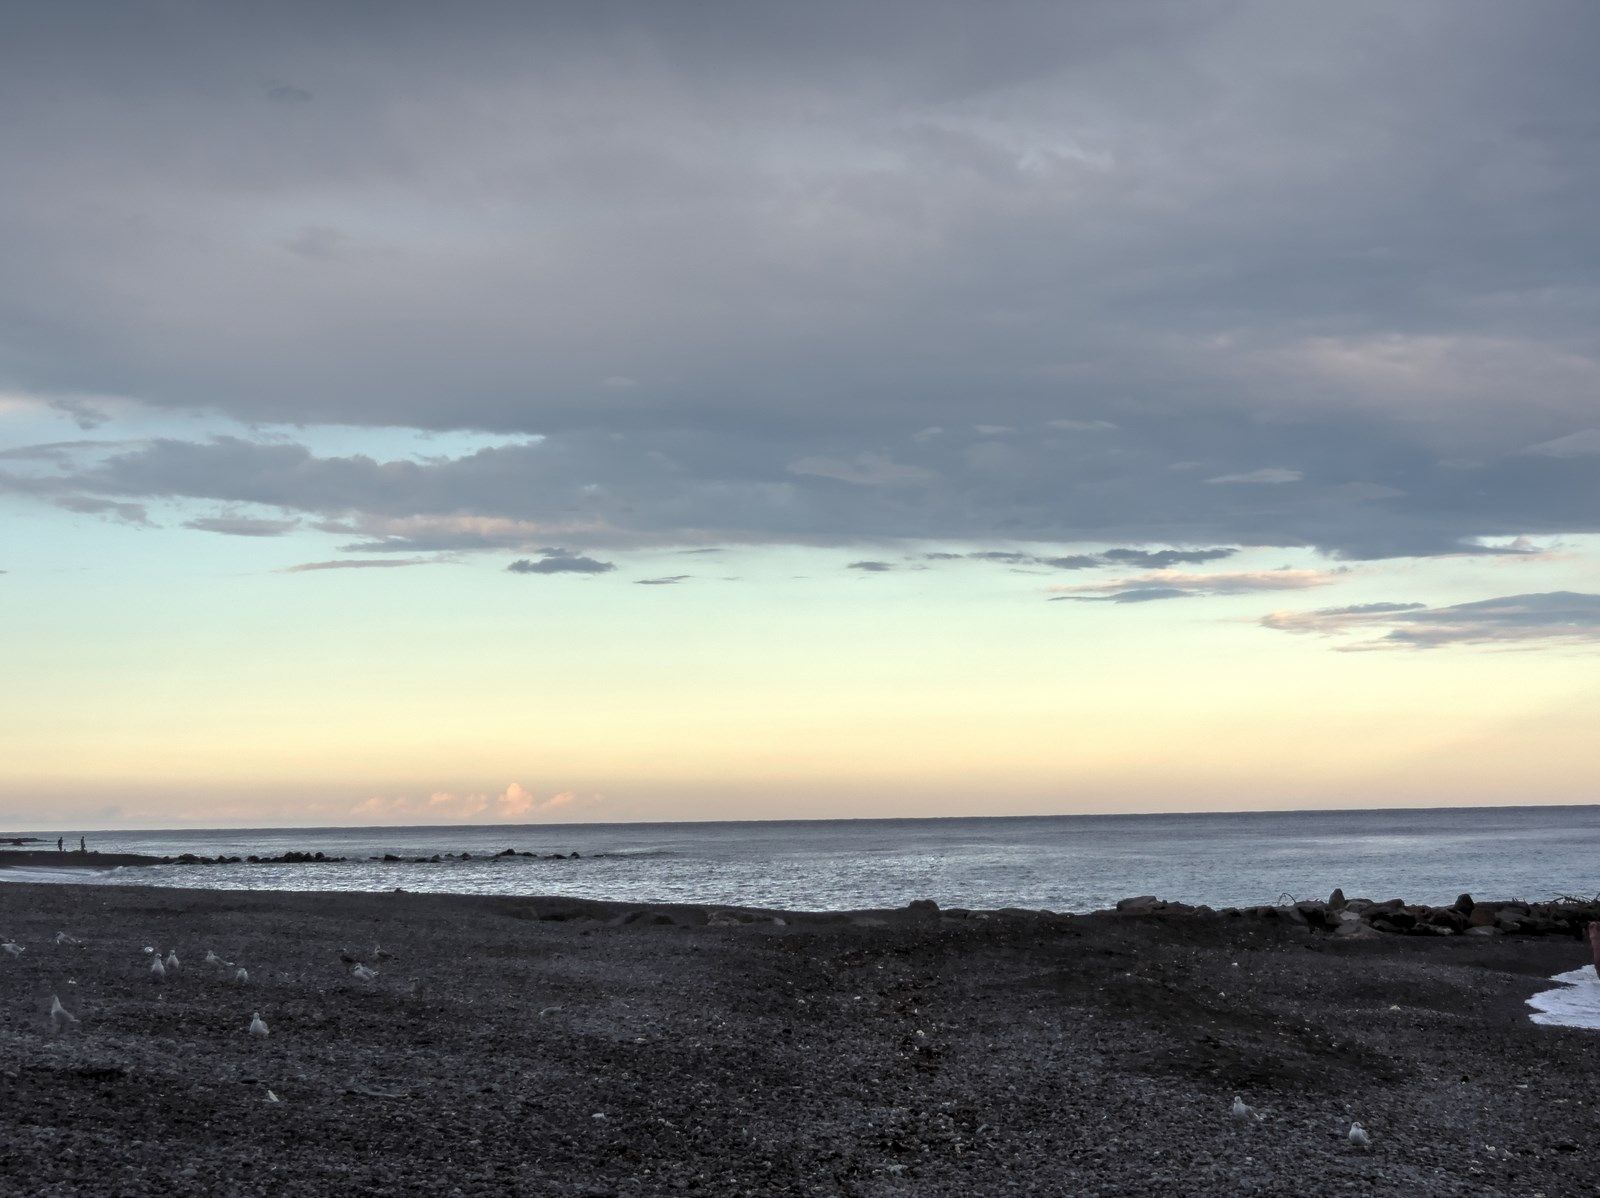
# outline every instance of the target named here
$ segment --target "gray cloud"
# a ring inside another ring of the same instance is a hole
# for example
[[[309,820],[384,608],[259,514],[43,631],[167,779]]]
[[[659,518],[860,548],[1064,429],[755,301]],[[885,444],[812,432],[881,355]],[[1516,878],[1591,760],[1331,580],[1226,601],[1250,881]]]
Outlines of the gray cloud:
[[[1201,593],[1196,591],[1176,587],[1142,586],[1124,590],[1112,591],[1102,595],[1065,595],[1052,597],[1051,601],[1109,602],[1120,604],[1138,603],[1188,597]]]
[[[1263,571],[1194,573],[1162,569],[1145,575],[1085,584],[1051,586],[1055,599],[1125,603],[1134,603],[1165,599],[1313,588],[1329,584],[1336,578],[1333,572],[1302,569],[1280,569]]]
[[[435,564],[439,564],[442,559],[432,558],[411,558],[407,559],[343,559],[309,562],[282,568],[278,573],[297,573],[352,569],[397,568]]]
[[[896,567],[891,563],[873,560],[862,560],[848,563],[847,569],[873,573],[893,571]]]
[[[1427,649],[1455,645],[1534,647],[1557,645],[1600,645],[1600,595],[1577,592],[1550,592],[1509,596],[1432,608],[1418,603],[1378,603],[1300,612],[1275,612],[1261,619],[1264,626],[1282,631],[1327,636],[1378,634],[1358,642],[1339,646],[1342,651],[1397,649]]]
[[[198,517],[183,523],[183,527],[225,535],[248,537],[274,537],[284,535],[298,527],[298,521],[232,516]]]
[[[82,514],[100,515],[126,523],[141,526],[150,526],[147,509],[141,504],[115,501],[80,495],[65,495],[52,500],[54,505],[62,509]]]
[[[611,572],[616,568],[614,564],[559,549],[544,549],[539,559],[520,559],[512,562],[506,567],[507,571],[518,574],[553,574],[570,573],[591,575]]]
[[[993,20],[942,0],[762,5],[474,6],[471,21],[419,3],[388,4],[379,23],[361,5],[302,1],[199,13],[133,0],[84,17],[74,5],[36,5],[0,42],[0,155],[30,167],[0,193],[0,378],[95,423],[127,396],[179,413],[218,411],[237,420],[500,431],[507,447],[425,465],[218,441],[164,442],[71,468],[61,484],[119,503],[171,498],[267,503],[357,528],[422,517],[519,521],[591,545],[691,541],[882,544],[888,537],[977,543],[1314,545],[1351,559],[1464,551],[1476,538],[1600,531],[1600,487],[1587,437],[1600,378],[1600,274],[1590,199],[1600,187],[1600,144],[1589,121],[1600,87],[1584,49],[1600,37],[1600,12],[1585,3],[1283,6],[1277,3],[1087,5],[1001,0]],[[452,547],[446,533],[357,533],[372,552]],[[520,551],[534,532],[479,535],[482,546]]]
[[[675,585],[690,578],[690,575],[674,575],[640,579],[633,580],[636,585],[658,586]]]
[[[311,92],[301,88],[285,84],[277,84],[269,87],[266,91],[267,98],[277,103],[294,105],[309,103],[314,98]]]

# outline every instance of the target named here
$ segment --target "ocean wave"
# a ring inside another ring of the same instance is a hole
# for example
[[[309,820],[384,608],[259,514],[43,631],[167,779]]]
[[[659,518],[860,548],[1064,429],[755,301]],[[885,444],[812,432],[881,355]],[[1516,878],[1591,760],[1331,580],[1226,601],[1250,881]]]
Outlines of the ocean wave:
[[[1585,966],[1553,976],[1550,980],[1561,984],[1558,988],[1537,993],[1526,1001],[1535,1011],[1530,1017],[1536,1024],[1600,1030],[1600,976],[1592,966]]]

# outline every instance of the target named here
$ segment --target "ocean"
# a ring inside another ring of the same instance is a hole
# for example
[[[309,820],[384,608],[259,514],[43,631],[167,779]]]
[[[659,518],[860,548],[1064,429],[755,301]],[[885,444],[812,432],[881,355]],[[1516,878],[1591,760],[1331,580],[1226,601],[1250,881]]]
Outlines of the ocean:
[[[1337,886],[1348,894],[1440,904],[1467,890],[1480,897],[1536,899],[1600,891],[1600,806],[988,818],[99,832],[88,835],[92,850],[160,855],[276,855],[292,849],[348,858],[344,863],[132,867],[91,874],[36,870],[0,870],[0,880],[64,880],[226,889],[389,890],[521,895],[568,894],[611,900],[730,904],[816,910],[901,906],[920,897],[969,908],[1025,907],[1078,912],[1106,907],[1124,896],[1143,894],[1217,907],[1325,897]],[[411,858],[447,853],[473,853],[473,860],[422,864],[372,861],[386,853]],[[581,855],[569,860],[488,857],[505,849]],[[60,831],[32,832],[53,842]]]

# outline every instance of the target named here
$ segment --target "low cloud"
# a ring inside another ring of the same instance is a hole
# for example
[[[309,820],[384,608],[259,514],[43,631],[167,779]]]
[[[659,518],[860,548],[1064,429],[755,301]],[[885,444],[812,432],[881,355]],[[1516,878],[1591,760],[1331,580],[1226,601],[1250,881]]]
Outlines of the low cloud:
[[[1584,430],[1528,447],[1523,452],[1531,455],[1558,458],[1568,458],[1600,456],[1600,427]]]
[[[1242,473],[1225,474],[1203,480],[1210,484],[1239,484],[1280,485],[1302,481],[1304,477],[1302,471],[1275,467],[1270,467]]]
[[[146,507],[139,503],[120,502],[84,496],[64,496],[53,501],[55,506],[75,513],[97,515],[134,525],[147,526],[151,525]]]
[[[182,527],[225,535],[249,537],[272,537],[284,535],[298,526],[298,520],[278,520],[244,517],[203,517],[184,522]]]
[[[934,552],[922,554],[922,561],[970,560],[1020,566],[1040,566],[1064,570],[1077,570],[1111,566],[1165,569],[1180,565],[1202,565],[1232,557],[1239,552],[1237,548],[1229,547],[1148,550],[1130,547],[1118,547],[1095,553],[1052,556],[1012,550],[989,550],[966,553]]]
[[[931,472],[920,467],[901,464],[877,453],[863,452],[849,459],[821,456],[804,457],[790,462],[787,469],[790,474],[829,478],[862,486],[885,486],[929,481],[933,476]]]
[[[661,577],[638,579],[634,580],[636,585],[656,586],[675,585],[690,578],[690,575],[675,575]]]
[[[1205,574],[1167,570],[1155,571],[1145,575],[1119,578],[1099,583],[1051,587],[1055,599],[1123,603],[1134,603],[1168,599],[1312,588],[1330,584],[1337,576],[1330,572],[1306,569],[1280,569],[1265,571]]]
[[[1378,635],[1339,647],[1342,652],[1396,649],[1428,649],[1454,645],[1495,645],[1526,648],[1600,644],[1600,594],[1561,591],[1508,596],[1439,607],[1415,603],[1377,603],[1300,612],[1282,611],[1263,616],[1261,625],[1281,631],[1335,637],[1369,634]]]
[[[437,564],[443,559],[433,558],[408,558],[402,559],[353,560],[343,559],[303,563],[283,568],[276,572],[290,574],[330,570],[392,568]]]
[[[897,569],[893,564],[881,561],[869,560],[850,562],[845,568],[870,573],[887,572]]]
[[[602,801],[600,796],[581,797],[571,790],[542,797],[532,792],[519,783],[513,782],[499,794],[436,792],[426,798],[374,796],[353,807],[351,814],[366,819],[389,819],[426,822],[446,821],[514,822],[594,805]]]
[[[540,559],[520,559],[512,562],[506,568],[508,572],[519,574],[537,574],[544,575],[568,573],[592,575],[612,572],[616,564],[572,553],[565,549],[542,549]]]

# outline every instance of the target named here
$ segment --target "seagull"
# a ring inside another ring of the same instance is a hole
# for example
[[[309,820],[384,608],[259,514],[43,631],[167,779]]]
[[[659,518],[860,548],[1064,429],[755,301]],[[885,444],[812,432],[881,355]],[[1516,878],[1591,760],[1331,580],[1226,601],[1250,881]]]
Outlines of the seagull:
[[[60,931],[56,934],[55,943],[59,945],[63,944],[72,945],[81,944],[81,940],[62,931]]]
[[[205,956],[203,963],[212,966],[219,966],[225,963],[212,950],[208,949]]]
[[[261,1018],[258,1012],[253,1012],[251,1021],[248,1029],[249,1035],[260,1038],[266,1038],[270,1032],[267,1025]]]
[[[241,967],[236,970],[234,977],[235,982],[241,984],[245,984],[249,982],[249,976],[248,972],[245,968]]]
[[[357,963],[354,967],[352,971],[353,976],[364,981],[373,981],[376,977],[378,973],[361,963]]]
[[[1348,1142],[1353,1146],[1365,1149],[1370,1149],[1371,1139],[1366,1130],[1360,1122],[1353,1122],[1347,1135]]]
[[[278,1097],[272,1090],[268,1089],[266,1093],[266,1101],[269,1103],[278,1103],[282,1101]]]
[[[17,957],[21,955],[26,951],[24,947],[8,939],[2,944],[0,944],[0,948],[12,956]]]
[[[53,994],[51,1009],[49,1015],[53,1030],[59,1033],[66,1030],[70,1025],[78,1023],[78,1018],[66,1009],[61,1002],[58,995]]]
[[[1243,1102],[1242,1098],[1236,1095],[1234,1098],[1230,1113],[1233,1120],[1240,1123],[1247,1122],[1252,1119],[1261,1120],[1262,1116],[1255,1112],[1253,1108]]]
[[[177,972],[180,967],[180,962],[174,950],[170,950],[166,958],[165,966],[168,971]]]
[[[159,982],[165,980],[166,974],[166,968],[161,957],[157,955],[152,958],[150,969],[152,980]]]
[[[374,959],[381,960],[385,960],[391,957],[390,953],[380,947],[375,943],[373,947],[373,951],[372,955]]]

